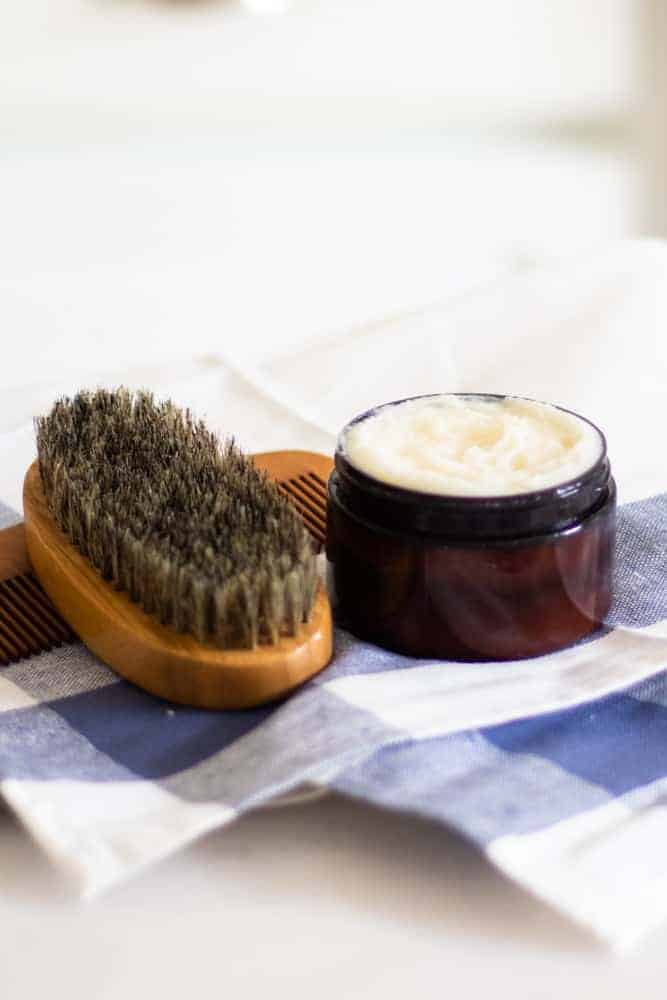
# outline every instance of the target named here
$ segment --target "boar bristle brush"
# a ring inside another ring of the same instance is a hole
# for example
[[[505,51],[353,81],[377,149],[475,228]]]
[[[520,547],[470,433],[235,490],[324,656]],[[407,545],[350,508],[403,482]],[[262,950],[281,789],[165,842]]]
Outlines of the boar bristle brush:
[[[147,690],[171,700],[204,707],[231,708],[251,706],[280,697],[326,665],[331,655],[331,611],[317,572],[315,545],[301,518],[277,488],[230,440],[222,443],[201,423],[169,402],[157,403],[150,393],[121,390],[86,392],[57,402],[49,414],[36,420],[38,460],[27,473],[24,491],[27,548],[34,571],[59,612],[86,645],[117,672]]]

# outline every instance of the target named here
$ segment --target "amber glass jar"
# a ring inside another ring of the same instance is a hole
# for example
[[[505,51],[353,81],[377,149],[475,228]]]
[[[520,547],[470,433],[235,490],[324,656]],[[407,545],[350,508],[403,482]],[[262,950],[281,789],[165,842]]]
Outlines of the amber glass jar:
[[[540,655],[567,646],[594,630],[604,619],[611,601],[616,495],[603,434],[600,454],[594,464],[576,479],[533,492],[498,496],[457,496],[417,492],[375,479],[352,464],[344,448],[347,428],[374,415],[375,410],[360,416],[341,433],[329,486],[327,554],[331,591],[338,622],[360,637],[399,652],[415,656],[468,660],[511,659]],[[475,395],[476,399],[504,398]]]

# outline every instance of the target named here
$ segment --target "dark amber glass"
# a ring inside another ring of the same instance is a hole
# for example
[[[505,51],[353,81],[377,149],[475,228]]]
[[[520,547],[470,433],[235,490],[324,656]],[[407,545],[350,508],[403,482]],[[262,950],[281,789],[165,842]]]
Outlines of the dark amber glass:
[[[327,549],[332,595],[338,622],[362,638],[408,655],[464,660],[514,659],[539,655],[567,646],[594,630],[604,619],[611,601],[615,524],[616,492],[604,446],[597,464],[578,480],[539,492],[508,497],[456,498],[417,493],[376,481],[352,466],[339,443],[335,470],[330,480]]]

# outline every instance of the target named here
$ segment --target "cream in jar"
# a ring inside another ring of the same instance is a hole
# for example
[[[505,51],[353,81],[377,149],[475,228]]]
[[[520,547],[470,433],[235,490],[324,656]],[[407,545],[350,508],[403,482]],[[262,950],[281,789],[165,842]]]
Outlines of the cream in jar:
[[[575,479],[592,467],[603,451],[603,438],[592,424],[572,413],[549,404],[516,397],[442,395],[418,398],[380,407],[366,419],[352,424],[345,430],[342,446],[350,462],[359,469],[375,479],[407,489],[432,494],[467,496],[503,496],[540,490]]]

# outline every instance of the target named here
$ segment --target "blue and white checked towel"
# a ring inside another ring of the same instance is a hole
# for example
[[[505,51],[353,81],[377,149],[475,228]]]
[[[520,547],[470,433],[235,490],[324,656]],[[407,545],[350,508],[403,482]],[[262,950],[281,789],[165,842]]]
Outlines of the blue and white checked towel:
[[[84,894],[94,894],[210,830],[307,783],[322,786],[386,808],[415,814],[446,824],[474,842],[506,874],[615,946],[626,945],[667,913],[667,494],[625,506],[620,513],[616,601],[608,628],[568,651],[514,664],[461,664],[413,660],[378,649],[338,630],[333,664],[283,705],[238,713],[206,712],[169,705],[122,681],[78,644],[13,665],[0,673],[0,789],[6,801],[49,853],[74,873]],[[17,518],[0,503],[0,527]]]

